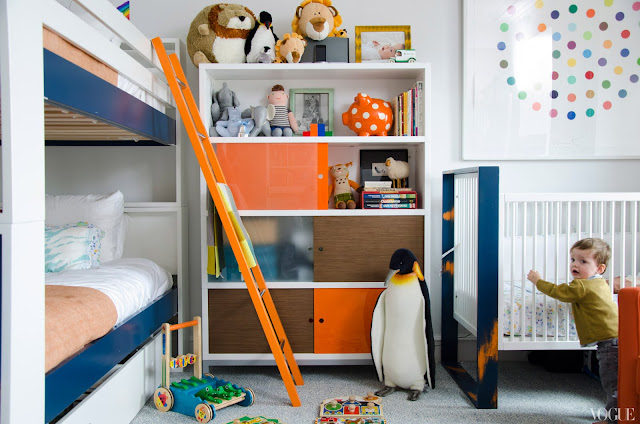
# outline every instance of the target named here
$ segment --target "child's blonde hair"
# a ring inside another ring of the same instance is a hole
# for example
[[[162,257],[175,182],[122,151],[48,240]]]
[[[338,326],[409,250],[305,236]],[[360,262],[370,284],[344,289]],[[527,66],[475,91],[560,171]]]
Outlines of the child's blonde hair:
[[[593,254],[596,261],[598,265],[603,264],[607,266],[611,255],[611,251],[610,247],[607,242],[599,238],[586,238],[576,242],[571,248],[571,252],[574,249],[589,251]]]

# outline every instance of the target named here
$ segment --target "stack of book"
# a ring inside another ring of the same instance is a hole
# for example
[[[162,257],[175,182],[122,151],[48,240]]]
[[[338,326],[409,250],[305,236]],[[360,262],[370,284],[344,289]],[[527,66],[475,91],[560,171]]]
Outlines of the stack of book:
[[[395,136],[424,136],[425,131],[424,126],[424,81],[417,81],[413,88],[405,92],[400,93],[392,102],[392,108],[394,112],[394,122],[393,127]]]
[[[361,204],[362,209],[399,209],[404,208],[413,209],[417,209],[417,192],[410,188],[392,188],[390,180],[389,182],[378,182],[378,184],[368,184],[365,181],[365,186],[361,194]]]

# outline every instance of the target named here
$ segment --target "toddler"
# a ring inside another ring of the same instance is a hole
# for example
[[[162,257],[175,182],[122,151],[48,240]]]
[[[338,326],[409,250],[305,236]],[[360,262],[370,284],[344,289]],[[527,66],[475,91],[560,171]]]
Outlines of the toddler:
[[[577,241],[570,249],[570,270],[574,279],[568,284],[555,284],[542,280],[538,272],[534,270],[529,271],[527,279],[534,283],[539,291],[553,298],[572,304],[572,310],[579,339],[582,346],[597,345],[597,356],[599,363],[600,380],[607,398],[606,408],[608,412],[607,416],[615,417],[615,409],[617,405],[618,341],[618,309],[612,298],[610,287],[602,275],[606,268],[611,252],[609,245],[603,240],[598,238],[588,238]]]

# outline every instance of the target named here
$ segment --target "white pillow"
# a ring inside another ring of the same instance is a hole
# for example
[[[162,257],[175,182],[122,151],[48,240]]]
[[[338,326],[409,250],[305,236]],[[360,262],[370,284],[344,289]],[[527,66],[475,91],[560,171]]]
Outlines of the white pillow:
[[[101,229],[92,224],[85,222],[77,222],[79,223],[56,226],[45,226],[45,272],[60,272],[66,270],[88,269],[99,266],[101,251],[101,241],[105,234]]]
[[[102,252],[100,262],[106,262],[119,258],[117,254],[122,254],[123,236],[120,236],[122,218],[124,211],[124,198],[121,191],[106,195],[47,195],[45,204],[46,210],[45,225],[63,225],[83,221],[95,225],[104,231],[105,235],[102,241]]]

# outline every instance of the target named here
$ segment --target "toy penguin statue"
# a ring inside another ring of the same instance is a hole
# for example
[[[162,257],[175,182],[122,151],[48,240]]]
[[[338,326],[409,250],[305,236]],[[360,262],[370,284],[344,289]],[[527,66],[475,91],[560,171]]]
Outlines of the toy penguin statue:
[[[435,386],[435,345],[431,318],[429,293],[415,255],[407,249],[398,249],[392,256],[390,262],[390,271],[385,282],[386,289],[380,294],[373,313],[371,332],[372,355],[379,379],[386,386],[375,394],[379,396],[385,396],[393,392],[398,387],[410,390],[408,400],[417,400],[424,389],[426,382],[432,390]]]

